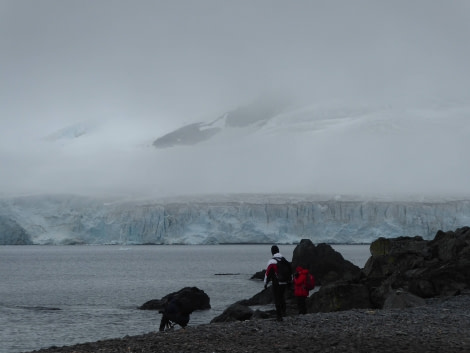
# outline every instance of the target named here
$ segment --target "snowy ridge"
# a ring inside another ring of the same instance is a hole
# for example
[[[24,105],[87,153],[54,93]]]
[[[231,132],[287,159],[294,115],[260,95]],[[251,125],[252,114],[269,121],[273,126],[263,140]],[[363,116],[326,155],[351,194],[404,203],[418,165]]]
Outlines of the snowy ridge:
[[[26,161],[22,163],[14,163],[9,173],[3,176],[1,194],[13,196],[24,194],[70,193],[89,196],[130,195],[134,197],[151,195],[156,197],[195,194],[254,194],[361,194],[370,197],[384,193],[394,194],[451,195],[470,196],[469,165],[466,151],[470,150],[468,118],[470,114],[470,105],[467,101],[395,103],[384,104],[354,101],[322,102],[287,102],[281,99],[264,99],[191,122],[191,115],[185,125],[178,128],[173,124],[160,124],[158,117],[137,122],[131,122],[121,117],[102,119],[98,125],[89,124],[68,126],[43,126],[39,131],[48,130],[38,139],[24,139],[21,151],[11,148],[15,141],[2,141],[3,161]]]
[[[300,196],[293,196],[289,199],[282,195],[260,196],[251,196],[251,202],[246,202],[250,197],[240,195],[237,201],[220,200],[211,202],[191,200],[174,202],[170,201],[108,202],[98,199],[68,196],[42,196],[7,199],[0,200],[0,213],[15,222],[24,229],[34,244],[205,244],[232,243],[294,243],[308,237],[315,243],[368,243],[379,237],[391,237],[420,235],[428,239],[432,238],[439,229],[451,230],[470,224],[470,201],[464,200],[424,202],[402,201],[369,201],[332,199],[318,200],[309,199],[300,200]],[[5,233],[5,229],[0,229],[0,244],[12,243],[11,235]]]
[[[323,132],[329,134],[345,131],[357,133],[362,129],[362,133],[353,137],[364,137],[373,134],[386,135],[426,133],[437,137],[439,132],[447,132],[446,123],[463,128],[468,131],[466,121],[470,112],[470,105],[465,102],[433,102],[420,105],[393,105],[367,104],[339,102],[321,103],[306,105],[296,105],[283,102],[273,106],[263,101],[257,101],[251,104],[228,112],[214,120],[189,124],[157,138],[154,143],[154,147],[160,147],[161,141],[173,139],[172,146],[176,146],[181,144],[194,145],[210,139],[219,134],[233,135],[234,130],[239,138],[244,135],[253,133],[259,136],[275,134],[281,137],[289,133],[296,133],[300,135],[316,132]],[[209,129],[212,133],[208,134]]]

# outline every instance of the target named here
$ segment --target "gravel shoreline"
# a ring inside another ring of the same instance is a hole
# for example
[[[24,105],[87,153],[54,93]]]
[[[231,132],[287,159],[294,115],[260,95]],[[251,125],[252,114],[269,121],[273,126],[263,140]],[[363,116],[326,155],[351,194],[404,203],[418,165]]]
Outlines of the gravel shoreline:
[[[408,309],[378,310],[361,309],[331,313],[318,313],[286,317],[282,323],[272,319],[227,323],[208,324],[188,327],[184,330],[178,330],[161,333],[155,332],[137,336],[128,336],[121,338],[61,347],[54,347],[33,351],[37,353],[69,353],[168,352],[231,352],[235,353],[246,352],[358,352],[365,353],[412,352],[416,353],[427,352],[451,353],[456,352],[470,352],[470,295],[466,294],[453,297],[427,300],[427,305]]]

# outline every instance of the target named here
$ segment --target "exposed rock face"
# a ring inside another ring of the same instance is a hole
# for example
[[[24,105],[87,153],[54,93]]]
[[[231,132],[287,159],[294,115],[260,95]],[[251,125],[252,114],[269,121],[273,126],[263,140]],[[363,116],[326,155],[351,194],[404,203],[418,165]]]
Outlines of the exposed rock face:
[[[431,256],[427,247],[427,242],[420,237],[400,237],[391,239],[380,238],[373,242],[370,247],[372,255],[364,266],[363,273],[369,278],[382,278],[388,276],[397,271],[403,271],[412,267],[416,267],[416,261],[420,261],[426,257]]]
[[[211,124],[198,123],[194,123],[185,126],[163,136],[157,139],[153,142],[153,146],[157,148],[163,148],[172,147],[178,145],[193,145],[199,143],[208,139],[219,132],[222,129],[215,127],[211,127]]]
[[[422,237],[418,236],[413,237],[408,237],[386,238],[381,237],[371,243],[370,250],[372,256],[376,257],[384,255],[387,255],[403,253],[404,251],[409,252],[414,252],[418,253],[423,252],[425,243]]]
[[[180,304],[186,309],[185,311],[190,313],[196,310],[206,310],[211,308],[210,303],[210,299],[208,295],[202,290],[201,290],[196,287],[186,287],[178,291],[171,293],[158,300],[158,299],[151,300],[143,304],[139,309],[144,310],[162,310],[170,298],[177,299]]]
[[[447,232],[438,231],[433,241],[426,241],[419,237],[403,237],[392,239],[379,239],[371,244],[371,256],[362,271],[365,277],[362,281],[370,288],[371,299],[374,306],[381,308],[392,290],[401,289],[422,298],[427,298],[439,296],[446,296],[459,294],[462,290],[470,288],[470,227],[466,227]]]
[[[446,232],[438,231],[434,239],[429,243],[431,251],[433,252],[433,256],[438,258],[442,261],[451,261],[459,257],[461,261],[468,263],[469,257],[468,257],[470,237],[470,228],[468,227],[458,228],[455,232],[450,231]]]
[[[322,243],[315,246],[310,239],[302,239],[300,243],[296,247],[293,253],[292,264],[294,269],[299,265],[304,268],[308,268],[311,273],[315,276],[316,282],[320,285],[330,283],[339,280],[352,280],[356,278],[360,275],[360,269],[359,267],[344,259],[342,255],[333,249],[330,245]]]

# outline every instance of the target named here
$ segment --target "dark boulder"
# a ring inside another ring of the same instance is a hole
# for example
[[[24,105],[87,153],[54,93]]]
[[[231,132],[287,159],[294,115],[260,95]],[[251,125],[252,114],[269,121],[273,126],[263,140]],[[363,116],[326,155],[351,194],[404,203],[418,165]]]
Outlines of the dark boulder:
[[[270,310],[266,311],[260,310],[255,310],[252,317],[251,318],[252,320],[261,319],[274,319],[277,317],[276,312],[276,310]]]
[[[251,306],[262,305],[266,305],[274,303],[274,297],[272,288],[273,287],[269,286],[265,289],[264,289],[248,299],[244,299],[237,302],[243,305]],[[285,291],[284,295],[287,303],[294,301],[295,299],[293,292],[293,285],[288,285]]]
[[[274,298],[273,291],[271,286],[267,287],[269,288],[264,289],[260,292],[248,299],[241,300],[236,303],[247,306],[261,306],[265,305],[274,304]],[[291,285],[286,288],[284,295],[286,300],[286,310],[288,315],[292,315],[298,311],[297,307],[297,303],[295,297],[293,293],[293,288]],[[272,312],[275,314],[264,312],[266,311],[257,310],[254,314],[254,318],[272,317],[275,318],[276,316],[275,311]]]
[[[238,302],[242,305],[252,306],[257,305],[265,305],[269,304],[274,303],[274,299],[273,292],[270,286],[269,288],[264,289],[250,298],[249,299],[245,299]]]
[[[381,237],[371,243],[370,248],[371,255],[375,257],[387,255],[398,254],[405,252],[416,253],[428,252],[426,247],[427,241],[423,240],[421,236],[409,237],[401,236],[403,237],[391,238],[385,238]]]
[[[223,322],[242,321],[248,320],[252,318],[254,312],[249,306],[243,305],[239,303],[236,303],[231,305],[220,315],[211,320],[211,323]]]
[[[322,243],[315,246],[310,239],[302,239],[300,243],[296,247],[293,252],[292,265],[294,270],[298,265],[307,268],[315,276],[317,284],[320,285],[329,283],[340,280],[353,280],[359,277],[361,272],[359,267],[344,259],[342,255],[333,249],[330,245]]]
[[[308,312],[328,312],[348,310],[353,309],[368,308],[372,308],[368,289],[366,285],[347,282],[337,282],[323,286],[316,292],[307,299],[307,306]]]
[[[383,309],[403,309],[407,308],[412,307],[422,306],[426,304],[425,300],[422,298],[405,291],[398,290],[396,291],[391,291],[388,296],[385,300],[383,307]]]
[[[196,310],[206,310],[211,308],[210,303],[210,299],[208,295],[202,290],[201,290],[196,287],[186,287],[178,291],[171,293],[165,296],[160,299],[156,299],[148,301],[138,308],[144,310],[162,310],[167,302],[171,299],[177,299],[181,306],[185,308],[185,312],[191,313]]]
[[[433,256],[437,258],[442,261],[450,261],[454,259],[459,256],[462,252],[470,246],[470,228],[468,227],[458,228],[455,232],[452,231],[444,232],[440,230],[437,233],[435,237],[429,244],[429,246],[433,254]]]
[[[260,271],[255,273],[250,279],[259,280],[264,280],[266,270],[264,269]]]
[[[419,273],[423,272],[423,268],[427,261],[431,260],[431,253],[428,247],[428,242],[419,237],[400,237],[387,239],[379,238],[370,245],[371,256],[366,263],[363,270],[363,281],[369,287],[371,300],[373,307],[378,308],[383,307],[385,300],[395,289],[404,288],[409,291],[406,278],[414,272],[415,274],[414,278],[419,277]],[[413,285],[421,287],[432,296],[434,292],[425,280],[419,279]]]
[[[370,288],[372,301],[376,307],[382,307],[393,290],[400,289],[422,298],[455,295],[466,289],[470,288],[470,227],[465,227],[452,231],[444,232],[439,230],[434,239],[430,241],[424,240],[420,237],[402,237],[391,239],[380,238],[371,244],[371,255],[363,270],[363,280]]]
[[[431,255],[427,246],[428,242],[419,237],[399,237],[390,239],[380,238],[371,243],[370,248],[371,256],[364,266],[363,273],[368,277],[377,277],[381,278],[386,277],[397,271],[401,271],[419,266],[427,258]]]

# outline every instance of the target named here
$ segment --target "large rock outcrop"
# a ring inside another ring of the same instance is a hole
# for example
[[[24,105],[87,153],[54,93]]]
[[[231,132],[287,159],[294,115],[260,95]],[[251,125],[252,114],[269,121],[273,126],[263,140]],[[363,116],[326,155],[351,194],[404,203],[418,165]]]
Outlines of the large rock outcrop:
[[[444,232],[439,230],[432,241],[428,241],[418,236],[412,237],[401,237],[389,239],[379,238],[370,245],[371,255],[362,272],[360,278],[348,281],[336,282],[322,288],[307,299],[308,307],[310,312],[327,311],[334,311],[368,307],[375,308],[405,307],[423,304],[425,298],[459,295],[463,291],[470,290],[470,227],[464,227],[453,231]]]
[[[323,243],[316,245],[309,239],[302,239],[293,251],[292,264],[294,270],[299,265],[304,268],[308,268],[311,273],[315,276],[316,282],[319,285],[325,284],[340,280],[352,280],[356,278],[360,275],[360,269],[359,267],[344,259],[342,255],[331,247],[330,245]]]
[[[390,290],[401,289],[423,298],[456,295],[463,290],[470,288],[470,227],[465,227],[452,231],[444,232],[439,230],[433,240],[427,241],[419,237],[403,237],[392,239],[379,239],[370,245],[372,255],[367,262],[363,270],[365,278],[363,282],[370,287],[372,300],[376,306],[381,307]]]
[[[308,312],[328,312],[348,310],[358,308],[356,309],[372,308],[368,287],[359,283],[354,283],[342,281],[323,286],[321,287],[319,291],[315,293],[307,299],[307,304]]]
[[[167,302],[171,299],[177,299],[180,304],[186,309],[186,312],[190,313],[197,310],[206,310],[211,308],[210,303],[210,299],[208,295],[202,290],[195,287],[186,287],[178,291],[171,293],[165,296],[160,299],[155,299],[148,301],[138,308],[144,310],[162,310]]]
[[[339,280],[352,280],[359,277],[361,273],[361,269],[349,261],[344,259],[342,255],[327,244],[323,243],[316,245],[309,239],[302,239],[298,245],[294,248],[292,259],[292,268],[294,272],[297,266],[301,266],[308,269],[315,277],[317,285],[327,284]],[[263,279],[265,274],[265,269],[254,274],[250,279]]]

